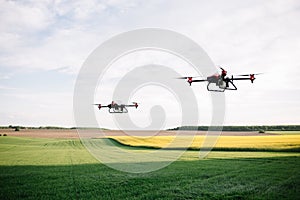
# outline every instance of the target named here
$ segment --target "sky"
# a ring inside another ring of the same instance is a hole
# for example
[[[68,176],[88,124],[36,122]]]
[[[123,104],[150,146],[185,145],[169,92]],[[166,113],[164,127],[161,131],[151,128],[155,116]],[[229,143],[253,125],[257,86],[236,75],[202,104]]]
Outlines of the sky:
[[[225,92],[226,108],[224,125],[255,125],[300,124],[300,89],[299,85],[300,69],[300,21],[300,2],[296,0],[232,0],[224,1],[220,0],[204,1],[199,0],[178,1],[155,0],[151,1],[128,0],[120,1],[116,0],[100,1],[93,0],[39,1],[6,1],[0,0],[0,125],[49,126],[60,126],[71,127],[76,126],[73,114],[73,93],[77,76],[85,60],[100,44],[118,34],[135,29],[152,27],[173,30],[190,38],[201,46],[216,65],[226,68],[229,74],[262,73],[253,84],[247,81],[236,83],[238,90]],[[136,66],[147,64],[160,64],[168,66],[183,66],[177,71],[184,76],[191,72],[187,63],[167,53],[151,51],[143,51],[122,57],[111,66],[110,70],[99,83],[99,89],[95,93],[95,103],[109,104],[112,99],[110,92],[126,72]],[[161,105],[166,111],[166,128],[181,126],[180,108],[173,95],[156,86],[152,86],[137,92],[131,97],[141,103],[138,110],[129,110],[129,115],[137,126],[143,127],[152,122],[149,113],[153,105]],[[191,89],[201,104],[198,109],[201,113],[199,125],[209,125],[211,118],[210,96],[205,84],[194,84]],[[106,110],[95,110],[95,114],[102,127],[111,128],[118,128]],[[180,80],[177,84],[187,84]],[[102,90],[100,86],[106,86]]]

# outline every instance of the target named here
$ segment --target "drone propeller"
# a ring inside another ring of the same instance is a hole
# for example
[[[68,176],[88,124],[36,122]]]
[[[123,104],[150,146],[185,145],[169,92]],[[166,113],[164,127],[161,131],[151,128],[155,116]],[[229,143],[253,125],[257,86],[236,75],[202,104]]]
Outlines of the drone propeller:
[[[188,77],[178,77],[175,79],[186,79],[190,77]]]
[[[263,74],[264,73],[257,73],[255,74],[249,74],[235,75],[236,76],[251,76]]]
[[[201,76],[197,76],[193,77],[179,77],[176,79],[187,79],[187,81],[191,87],[192,82],[197,82],[192,80],[194,79],[192,78],[203,77]]]
[[[137,104],[140,104],[136,102],[132,102],[136,108],[140,105]]]
[[[252,84],[256,78],[255,79],[255,75],[259,75],[263,73],[257,73],[255,74],[248,74],[236,75],[234,76],[239,76],[246,77],[248,78],[233,78],[233,75],[232,77],[232,81],[235,80],[250,80]]]
[[[203,76],[196,76],[192,77],[190,76],[188,77],[178,77],[175,79],[189,79],[201,77]]]
[[[94,104],[92,105],[97,105],[99,110],[101,109],[102,105],[100,104]]]

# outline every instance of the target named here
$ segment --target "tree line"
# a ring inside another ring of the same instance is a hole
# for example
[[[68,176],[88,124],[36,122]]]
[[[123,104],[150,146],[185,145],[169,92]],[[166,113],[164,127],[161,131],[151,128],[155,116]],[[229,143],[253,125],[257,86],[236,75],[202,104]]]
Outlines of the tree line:
[[[169,130],[191,130],[207,131],[209,127],[211,129],[209,130],[214,130],[233,131],[300,131],[300,125],[261,125],[259,126],[216,126],[184,126],[168,129]]]

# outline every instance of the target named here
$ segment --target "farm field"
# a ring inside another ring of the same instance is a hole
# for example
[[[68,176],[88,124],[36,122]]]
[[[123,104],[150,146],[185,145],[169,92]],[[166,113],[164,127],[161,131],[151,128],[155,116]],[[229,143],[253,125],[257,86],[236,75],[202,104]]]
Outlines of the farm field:
[[[221,136],[216,139],[215,150],[248,150],[255,151],[253,150],[262,151],[300,151],[300,135],[290,135],[278,135],[256,136]],[[162,148],[168,147],[169,144],[175,140],[175,136],[167,136],[145,137],[134,137],[120,136],[116,136],[111,138],[113,138],[125,145],[132,146]],[[191,139],[191,136],[178,136],[176,139],[176,144],[171,146],[174,147],[183,148],[188,147],[191,149],[200,149],[205,139],[205,136],[196,136]],[[181,146],[187,140],[192,142],[189,146]]]
[[[24,129],[20,131],[15,131],[12,129],[0,129],[0,134],[6,134],[10,136],[26,137],[43,138],[79,138],[79,136],[76,129]],[[154,131],[125,131],[125,132],[117,130],[102,130],[103,134],[104,134],[108,137],[119,136],[128,136],[126,135],[135,136],[141,136],[150,137],[155,135],[160,136],[173,136],[177,134],[177,131],[158,131],[160,132]],[[262,134],[255,132],[244,132],[228,131],[224,131],[220,134],[223,136],[254,136],[277,135],[284,135],[287,131],[281,131],[269,132]],[[183,136],[196,135],[206,135],[206,131],[181,131]],[[96,132],[92,128],[84,131],[87,132]],[[287,132],[288,133],[300,134],[300,131],[294,131],[292,132]]]
[[[261,137],[262,141],[255,139],[247,144],[242,142],[240,137],[231,143],[229,141],[234,140],[236,136],[225,136],[225,141],[219,140],[217,144],[226,144],[229,148],[211,152],[206,159],[198,159],[199,151],[186,151],[181,158],[167,167],[160,170],[144,174],[133,174],[117,171],[102,164],[92,157],[77,138],[46,138],[11,136],[0,137],[0,199],[108,199],[298,199],[300,191],[300,173],[298,169],[300,165],[300,152],[296,149],[292,152],[281,151],[282,149],[299,147],[299,137],[292,135],[284,139],[280,139],[281,143],[272,137],[283,137],[281,136],[250,136],[254,137]],[[143,146],[157,144],[164,144],[173,136],[165,136],[166,142],[159,137],[143,138],[144,144],[123,136],[113,136],[121,142],[127,142],[131,145]],[[248,148],[243,151],[231,151],[230,148],[238,148]],[[265,151],[267,143],[272,143],[267,148],[274,148],[274,151]],[[201,139],[196,139],[192,145],[198,144]],[[132,148],[118,144],[120,148]],[[254,145],[253,141],[261,141]],[[260,147],[263,151],[257,151]],[[252,147],[256,151],[251,151]],[[135,151],[139,150],[132,147]],[[265,139],[262,137],[270,137]],[[251,144],[254,146],[246,146]]]
[[[266,132],[272,134],[287,135],[299,135],[300,133],[300,131],[268,131]]]

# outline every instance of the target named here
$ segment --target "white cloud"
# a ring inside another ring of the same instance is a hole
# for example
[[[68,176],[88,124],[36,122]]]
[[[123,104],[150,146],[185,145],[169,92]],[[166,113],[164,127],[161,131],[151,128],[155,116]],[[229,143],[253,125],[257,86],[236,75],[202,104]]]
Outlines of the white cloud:
[[[255,72],[265,72],[265,74],[258,77],[253,85],[248,82],[237,82],[238,92],[227,92],[230,111],[226,122],[230,124],[238,121],[239,117],[254,123],[266,123],[266,117],[279,124],[280,118],[273,117],[280,111],[284,113],[285,119],[281,121],[297,123],[297,117],[295,113],[289,118],[287,114],[295,108],[300,107],[299,102],[290,100],[300,97],[297,90],[300,73],[300,57],[298,56],[300,48],[300,28],[298,20],[300,16],[299,8],[300,4],[298,0],[289,0],[241,1],[237,0],[225,1],[216,0],[210,1],[171,1],[150,1],[146,3],[142,1],[119,1],[115,0],[103,1],[90,0],[84,1],[0,1],[0,82],[2,89],[17,88],[13,84],[13,78],[14,71],[43,70],[57,70],[63,73],[71,73],[76,74],[87,57],[99,44],[112,36],[124,31],[146,27],[157,27],[169,29],[182,33],[186,35],[200,44],[216,64],[225,67],[229,73],[235,74]],[[137,66],[143,63],[159,61],[166,65],[178,64],[183,65],[180,61],[176,61],[172,58],[163,55],[149,56],[141,54],[135,57],[121,60],[118,64],[128,67],[114,67],[106,78],[108,82],[119,78],[120,74],[125,73],[130,65]],[[260,119],[254,111],[247,117],[238,109],[250,107],[254,110],[255,105],[266,110]],[[205,84],[193,85],[193,90],[201,100],[205,92]],[[42,116],[51,121],[52,114],[46,117],[46,112],[33,109],[37,116],[29,119],[33,122]],[[10,113],[17,117],[20,112],[20,107],[12,107]],[[62,102],[71,111],[72,98]],[[274,102],[270,99],[262,101],[264,93],[278,100]],[[34,100],[29,100],[28,104],[30,109],[36,104]],[[248,97],[253,103],[249,105],[242,104]],[[107,91],[112,90],[113,84],[107,84]],[[286,98],[280,98],[281,93],[285,91]],[[45,87],[44,93],[46,97],[49,93]],[[274,104],[278,108],[278,112],[273,109]],[[180,71],[185,76],[188,71]],[[52,109],[45,107],[45,111]]]
[[[48,9],[46,4],[36,3],[37,4],[25,3],[21,3],[17,1],[0,1],[0,21],[1,25],[0,28],[1,32],[5,32],[28,33],[42,30],[48,27],[53,21],[53,15],[49,9]]]
[[[1,95],[1,99],[0,102],[2,106],[0,124],[3,125],[14,124],[34,126],[60,125],[61,126],[72,126],[73,122],[72,99],[72,93],[57,93],[49,92],[41,94],[23,91],[23,92],[15,88],[16,92],[11,94],[6,93]]]
[[[0,3],[0,25],[1,29],[0,40],[1,44],[0,57],[0,61],[2,66],[17,68],[49,69],[53,69],[67,66],[72,67],[74,72],[77,72],[84,60],[92,50],[112,32],[108,32],[104,29],[109,28],[109,24],[103,22],[115,12],[121,12],[121,7],[111,11],[109,9],[109,3],[97,3],[97,1],[74,1],[54,2],[50,1],[40,2],[28,2],[24,3],[8,1]]]

